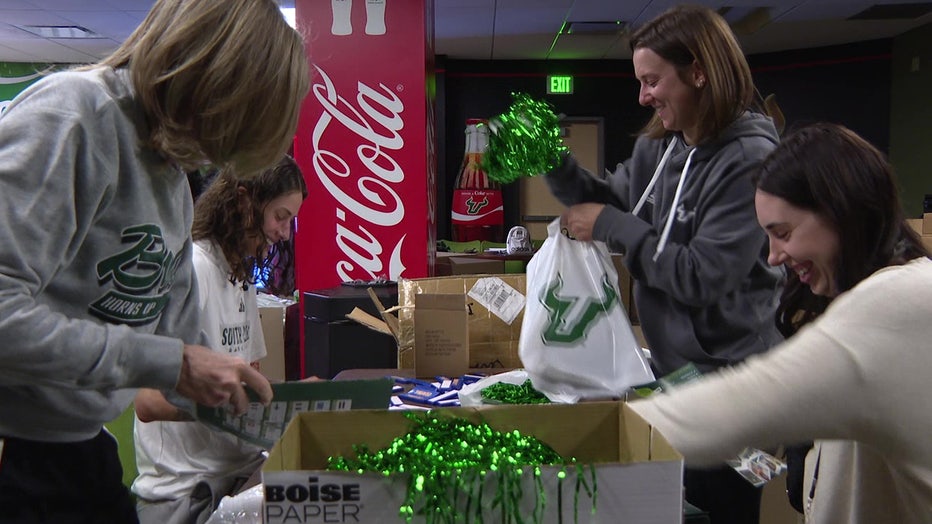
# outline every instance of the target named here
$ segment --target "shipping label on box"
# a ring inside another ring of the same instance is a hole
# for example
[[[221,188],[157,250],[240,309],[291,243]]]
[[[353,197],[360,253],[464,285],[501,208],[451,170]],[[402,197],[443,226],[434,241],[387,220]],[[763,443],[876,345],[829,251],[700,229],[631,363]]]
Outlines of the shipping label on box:
[[[466,296],[462,294],[420,294],[415,297],[415,375],[421,377],[442,376],[460,376],[469,371],[469,339],[466,304]]]
[[[595,522],[680,523],[683,517],[682,458],[655,430],[622,402],[592,402],[576,404],[510,405],[444,409],[442,415],[487,424],[499,432],[517,430],[547,444],[565,459],[573,458],[584,467],[554,465],[541,467],[540,478],[527,469],[520,479],[521,486],[510,493],[517,493],[517,512],[533,523],[532,515],[539,515],[539,522]],[[265,524],[336,522],[383,523],[406,521],[398,512],[407,495],[408,477],[402,474],[381,475],[326,470],[328,457],[355,456],[354,446],[364,444],[372,451],[383,449],[410,430],[411,422],[403,412],[366,410],[353,412],[305,413],[294,419],[279,442],[274,446],[262,470],[265,498],[263,513]],[[493,502],[500,490],[498,473],[474,478],[478,485],[474,492],[455,494],[458,513],[474,514],[479,503],[483,522],[499,522],[515,516],[502,514],[503,505]],[[415,515],[412,522],[424,522],[424,516]]]

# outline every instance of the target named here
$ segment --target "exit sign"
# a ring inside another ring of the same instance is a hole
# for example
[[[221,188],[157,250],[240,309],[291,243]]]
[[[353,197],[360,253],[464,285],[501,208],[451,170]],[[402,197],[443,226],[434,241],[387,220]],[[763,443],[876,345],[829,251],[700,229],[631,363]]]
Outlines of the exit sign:
[[[551,75],[547,77],[547,94],[573,94],[573,77],[566,75]]]

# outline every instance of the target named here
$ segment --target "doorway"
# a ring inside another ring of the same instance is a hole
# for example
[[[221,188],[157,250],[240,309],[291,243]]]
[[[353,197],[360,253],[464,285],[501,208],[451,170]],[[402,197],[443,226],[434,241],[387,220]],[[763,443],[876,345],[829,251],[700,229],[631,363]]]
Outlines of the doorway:
[[[566,117],[561,122],[561,133],[563,142],[581,166],[597,176],[604,177],[604,162],[603,158],[604,140],[603,119],[598,117]],[[547,236],[547,225],[562,213],[565,208],[552,194],[542,176],[520,178],[519,194],[520,222],[527,228],[532,240],[544,240]]]

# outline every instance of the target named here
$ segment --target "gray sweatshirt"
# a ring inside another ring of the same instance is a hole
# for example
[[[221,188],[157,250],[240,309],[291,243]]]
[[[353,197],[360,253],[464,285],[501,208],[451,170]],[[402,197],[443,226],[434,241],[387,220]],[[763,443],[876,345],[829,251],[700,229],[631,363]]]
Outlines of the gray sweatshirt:
[[[0,272],[0,436],[64,442],[92,438],[131,403],[136,387],[174,388],[180,375],[183,341],[198,341],[197,296],[192,266],[190,232],[193,205],[185,175],[142,142],[149,130],[136,100],[127,73],[106,68],[85,72],[61,72],[44,78],[19,95],[0,117]]]
[[[765,234],[757,223],[751,174],[764,157],[775,148],[779,138],[769,117],[747,111],[717,138],[695,148],[687,146],[679,136],[660,139],[638,138],[632,156],[604,181],[583,170],[571,155],[546,177],[555,196],[567,205],[585,202],[607,203],[594,224],[593,239],[605,241],[613,252],[624,253],[624,262],[635,281],[634,299],[656,373],[663,376],[690,362],[705,372],[741,361],[749,355],[764,351],[782,340],[773,322],[784,274],[782,268],[771,268],[766,261],[768,247]],[[672,220],[667,226],[676,191],[690,153],[692,154]],[[644,194],[671,140],[676,140],[651,190]],[[636,214],[632,212],[644,195]]]

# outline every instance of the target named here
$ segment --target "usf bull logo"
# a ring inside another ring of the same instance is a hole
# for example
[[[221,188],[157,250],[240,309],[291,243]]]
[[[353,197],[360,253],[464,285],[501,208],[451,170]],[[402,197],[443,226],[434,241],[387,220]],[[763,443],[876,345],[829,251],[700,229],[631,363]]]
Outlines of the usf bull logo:
[[[122,234],[122,242],[130,247],[96,264],[99,285],[112,281],[114,288],[109,290],[90,305],[90,312],[107,321],[132,325],[141,325],[158,318],[168,301],[168,294],[180,261],[166,246],[160,228],[152,223],[125,228]]]
[[[473,197],[469,197],[466,202],[467,210],[467,215],[478,215],[482,208],[486,207],[489,203],[489,199],[487,196],[483,196],[483,199],[479,201],[475,201]]]
[[[613,286],[607,275],[603,275],[601,284],[603,297],[600,301],[590,297],[571,297],[562,295],[563,280],[559,273],[556,278],[548,287],[543,296],[541,301],[548,312],[548,323],[541,335],[543,342],[547,345],[570,345],[586,337],[589,331],[602,314],[606,314],[615,304],[618,298]]]

